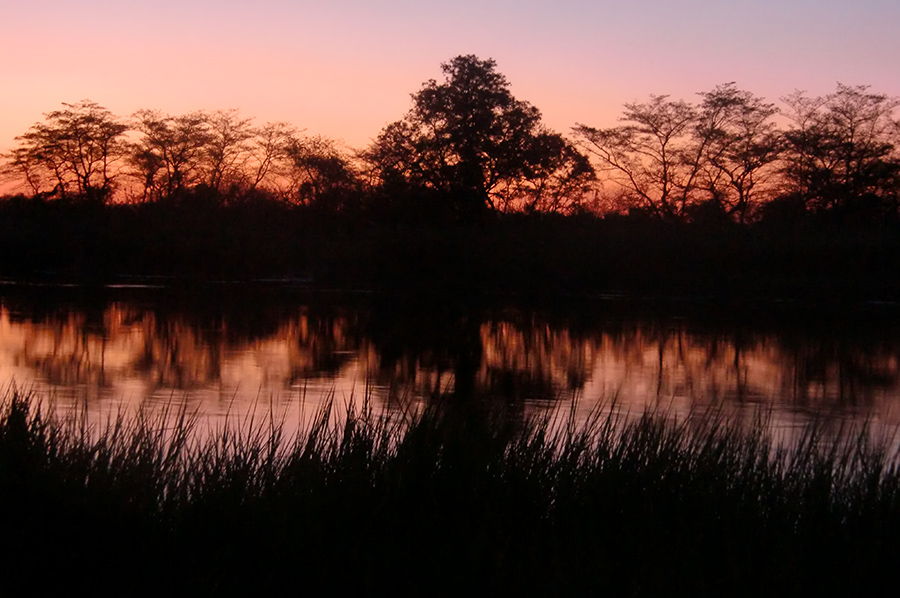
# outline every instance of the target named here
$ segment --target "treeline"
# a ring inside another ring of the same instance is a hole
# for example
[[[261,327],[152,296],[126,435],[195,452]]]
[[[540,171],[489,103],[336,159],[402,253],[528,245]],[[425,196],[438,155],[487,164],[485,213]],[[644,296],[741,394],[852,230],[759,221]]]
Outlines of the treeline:
[[[626,104],[619,126],[604,129],[578,123],[569,139],[544,127],[538,109],[513,97],[495,62],[471,56],[459,56],[442,65],[444,81],[429,80],[414,96],[412,109],[401,119],[387,126],[367,149],[352,150],[328,138],[307,135],[285,122],[256,125],[236,110],[201,111],[175,116],[145,109],[123,119],[91,100],[61,106],[16,139],[17,146],[3,157],[3,177],[18,184],[23,197],[79,203],[145,204],[176,201],[188,195],[201,195],[224,205],[259,199],[335,212],[360,209],[386,209],[402,214],[427,212],[475,221],[488,213],[638,213],[667,220],[746,223],[764,220],[793,223],[809,216],[873,222],[896,221],[900,207],[900,123],[895,116],[900,99],[868,91],[868,87],[839,85],[834,93],[818,98],[798,92],[784,98],[782,109],[729,82],[701,95],[697,104],[653,95],[647,102]]]
[[[826,97],[789,96],[784,111],[729,83],[701,95],[697,105],[656,95],[645,103],[627,104],[621,125],[606,130],[578,124],[570,139],[543,126],[538,109],[514,98],[493,61],[462,55],[443,65],[444,81],[426,81],[405,117],[387,126],[369,147],[356,151],[277,122],[258,127],[235,111],[196,112],[176,117],[145,109],[124,120],[89,100],[61,108],[23,134],[3,165],[5,174],[27,188],[27,192],[0,200],[0,277],[108,282],[130,277],[161,276],[192,280],[291,279],[333,288],[435,291],[438,296],[498,292],[533,298],[546,294],[619,291],[658,294],[752,294],[900,298],[900,163],[896,99],[843,85]]]

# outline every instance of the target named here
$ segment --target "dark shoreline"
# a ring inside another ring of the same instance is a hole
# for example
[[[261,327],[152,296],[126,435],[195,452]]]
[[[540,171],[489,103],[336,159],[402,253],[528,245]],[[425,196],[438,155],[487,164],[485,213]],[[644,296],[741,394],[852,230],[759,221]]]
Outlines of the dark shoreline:
[[[887,223],[850,224],[811,219],[792,227],[666,222],[644,217],[616,217],[497,214],[476,223],[421,219],[378,212],[328,213],[265,201],[231,206],[192,205],[93,205],[46,203],[25,199],[0,201],[0,279],[38,283],[102,285],[141,283],[186,286],[214,282],[265,284],[455,299],[471,296],[516,296],[535,300],[611,294],[655,298],[705,298],[743,300],[854,301],[897,301],[900,295],[900,227]]]

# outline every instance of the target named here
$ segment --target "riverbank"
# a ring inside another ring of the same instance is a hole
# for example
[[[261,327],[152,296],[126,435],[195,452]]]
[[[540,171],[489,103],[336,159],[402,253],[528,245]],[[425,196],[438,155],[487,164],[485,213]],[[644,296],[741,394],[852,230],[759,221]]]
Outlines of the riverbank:
[[[472,397],[445,396],[418,414],[385,414],[366,410],[335,415],[327,410],[298,438],[284,438],[279,421],[243,422],[208,434],[192,413],[145,413],[134,419],[122,417],[99,429],[86,427],[76,414],[61,419],[35,396],[7,395],[0,420],[0,503],[4,515],[0,538],[8,555],[5,585],[13,591],[40,590],[125,595],[271,593],[275,592],[440,594],[521,592],[568,595],[585,591],[625,596],[879,593],[893,584],[892,568],[900,551],[900,477],[894,452],[859,429],[836,436],[811,426],[793,451],[778,450],[762,424],[748,430],[709,415],[676,422],[654,413],[630,422],[600,416],[583,427],[551,426],[551,419],[522,420],[520,414]]]
[[[17,280],[109,284],[138,280],[212,281],[287,280],[320,288],[434,295],[449,298],[501,293],[530,297],[563,297],[575,294],[619,293],[658,296],[704,296],[793,299],[824,298],[883,300],[900,299],[900,227],[890,222],[831,221],[810,216],[792,223],[667,222],[642,216],[619,217],[493,214],[477,222],[462,222],[428,213],[395,213],[377,209],[331,212],[261,200],[223,205],[189,196],[178,202],[134,205],[87,205],[14,198],[0,202],[0,276]]]

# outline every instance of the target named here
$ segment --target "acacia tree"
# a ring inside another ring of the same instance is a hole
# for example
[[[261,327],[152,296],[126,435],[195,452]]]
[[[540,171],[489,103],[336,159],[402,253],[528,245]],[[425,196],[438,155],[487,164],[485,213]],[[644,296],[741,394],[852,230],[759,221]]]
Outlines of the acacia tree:
[[[534,194],[549,188],[538,180],[547,181],[567,169],[583,177],[583,165],[572,165],[577,153],[558,136],[542,127],[540,112],[529,103],[517,100],[510,93],[508,80],[497,71],[494,59],[482,60],[473,55],[459,56],[441,65],[445,81],[430,80],[413,96],[413,107],[403,119],[387,126],[363,156],[382,185],[405,185],[433,190],[449,198],[457,212],[470,213],[514,205],[517,195],[525,190],[521,183],[533,176],[533,184],[528,190]],[[527,205],[538,206],[540,202],[532,200]],[[554,189],[561,192],[565,185],[557,185]]]
[[[900,163],[896,151],[897,122],[893,115],[900,103],[900,99],[881,94],[870,93],[867,86],[848,86],[838,83],[837,90],[828,96],[811,98],[799,91],[783,99],[793,126],[784,134],[787,147],[787,158],[783,172],[790,191],[808,207],[817,210],[848,208],[870,200],[889,204],[895,210],[900,186]]]
[[[243,184],[248,174],[247,163],[251,155],[252,145],[251,141],[256,134],[256,130],[252,127],[250,118],[242,118],[236,109],[218,110],[205,116],[207,137],[204,152],[206,176],[205,181],[208,186],[218,192],[223,191],[226,186]]]
[[[104,107],[90,100],[83,100],[74,104],[63,103],[63,109],[46,113],[44,122],[35,124],[24,134],[15,138],[20,144],[9,155],[9,169],[21,175],[35,193],[44,193],[61,197],[78,196],[91,201],[106,201],[111,195],[115,175],[114,163],[124,154],[123,135],[129,128]],[[44,191],[52,183],[51,190]]]
[[[248,189],[253,190],[268,183],[269,190],[280,196],[284,197],[290,193],[285,189],[290,187],[285,182],[290,180],[289,173],[290,169],[285,166],[288,162],[288,151],[297,135],[296,129],[284,122],[270,122],[255,130],[255,134],[250,141],[249,156],[247,163],[247,173]]]
[[[667,95],[652,95],[648,103],[626,103],[624,115],[619,119],[626,124],[614,128],[600,129],[578,123],[573,130],[580,144],[597,161],[597,170],[605,176],[605,180],[622,190],[624,198],[661,217],[683,217],[697,187],[704,149],[690,146],[698,117],[696,109],[686,102],[669,100]]]
[[[717,207],[740,222],[744,222],[760,198],[761,193],[775,177],[777,160],[782,148],[781,135],[771,118],[778,112],[776,107],[749,92],[738,90],[733,82],[699,94],[703,98],[699,108],[698,120],[694,130],[694,144],[700,149],[704,173],[702,184]]]
[[[212,138],[208,126],[207,115],[201,111],[173,117],[154,110],[140,110],[134,114],[134,129],[141,134],[141,138],[130,146],[130,162],[135,174],[142,182],[144,200],[156,200],[172,196],[200,182],[203,178],[205,153]]]
[[[593,156],[604,179],[626,203],[639,206],[662,218],[688,218],[697,213],[698,208],[712,206],[720,213],[743,221],[756,201],[761,187],[771,180],[780,149],[779,134],[770,118],[776,113],[775,107],[729,83],[700,94],[703,101],[697,106],[662,95],[653,95],[647,103],[627,103],[621,120],[624,124],[613,128],[599,129],[579,124],[574,130],[581,146]]]
[[[31,148],[23,144],[0,157],[5,160],[0,167],[1,180],[25,185],[30,191],[33,196],[40,195],[47,186],[48,177],[53,177],[53,172],[46,168],[45,164],[37,158]],[[54,191],[59,187],[53,187]]]

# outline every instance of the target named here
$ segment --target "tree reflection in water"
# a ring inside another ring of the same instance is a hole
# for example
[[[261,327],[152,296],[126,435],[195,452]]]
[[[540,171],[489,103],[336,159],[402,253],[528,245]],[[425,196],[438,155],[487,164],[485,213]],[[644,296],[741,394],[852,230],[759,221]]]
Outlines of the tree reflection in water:
[[[186,398],[214,411],[253,401],[275,406],[301,398],[316,405],[330,392],[340,401],[367,396],[381,402],[402,397],[411,402],[448,392],[461,397],[486,397],[541,409],[578,398],[581,410],[615,397],[619,407],[636,412],[655,405],[684,411],[712,405],[739,409],[761,406],[792,413],[829,413],[899,422],[896,405],[900,397],[900,329],[893,312],[857,313],[852,317],[783,309],[780,315],[749,313],[736,318],[715,310],[626,305],[608,301],[569,314],[520,308],[416,304],[321,295],[283,296],[278,293],[214,292],[183,295],[169,291],[84,293],[8,292],[0,298],[0,385],[16,384],[52,392],[59,397],[130,403]]]

